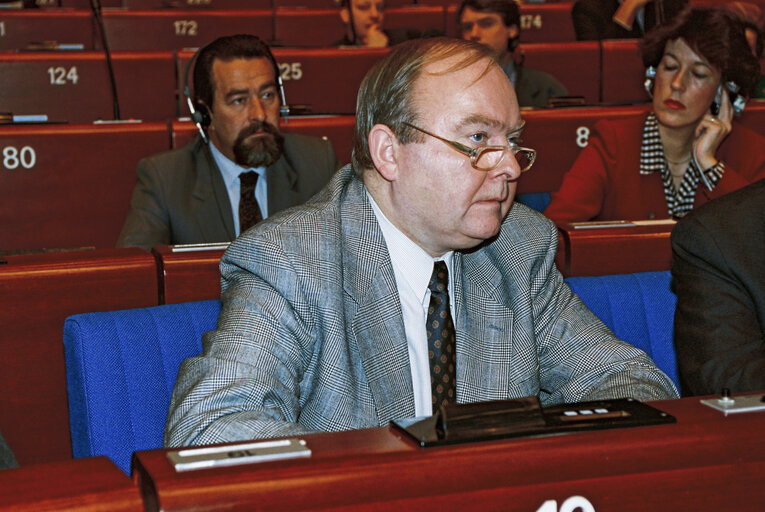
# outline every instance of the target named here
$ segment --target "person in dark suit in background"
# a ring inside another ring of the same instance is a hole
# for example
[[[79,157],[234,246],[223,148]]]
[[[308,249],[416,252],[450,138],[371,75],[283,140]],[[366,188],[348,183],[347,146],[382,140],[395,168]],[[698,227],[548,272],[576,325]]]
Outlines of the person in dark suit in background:
[[[346,33],[343,38],[335,42],[332,46],[358,46],[378,48],[391,46],[410,39],[421,37],[420,30],[408,27],[384,28],[385,0],[338,0],[340,18],[346,27]]]
[[[339,165],[330,141],[302,135],[279,133],[281,99],[277,65],[267,45],[253,35],[237,35],[219,38],[200,50],[195,61],[193,76],[197,118],[201,135],[185,147],[141,160],[138,165],[137,180],[128,214],[117,243],[118,247],[137,246],[149,249],[156,245],[173,244],[227,242],[233,240],[252,222],[286,208],[303,203],[324,186]]]
[[[634,38],[641,38],[654,27],[667,22],[675,16],[688,4],[688,0],[577,0],[572,7],[572,18],[577,40],[627,39]]]
[[[765,178],[726,196],[707,203],[677,223],[671,235],[673,254],[673,286],[678,299],[675,317],[675,339],[681,388],[684,395],[719,394],[722,388],[729,388],[731,392],[757,391],[765,389]]]
[[[520,8],[514,0],[463,0],[457,11],[457,19],[462,38],[478,42],[487,46],[493,51],[498,62],[514,87],[518,102],[521,107],[544,107],[548,105],[550,98],[566,96],[568,93],[565,87],[552,75],[523,65],[523,56],[516,58],[516,51],[520,36]]]
[[[535,396],[544,404],[622,397],[650,400],[676,397],[674,385],[643,352],[617,339],[571,291],[554,265],[558,237],[556,227],[539,213],[513,201],[519,176],[533,164],[533,151],[517,145],[523,123],[511,84],[484,45],[453,38],[428,38],[397,44],[365,77],[359,91],[352,164],[338,171],[325,189],[306,204],[266,220],[232,243],[221,260],[222,308],[216,330],[204,335],[202,353],[181,363],[165,429],[165,446],[200,444],[387,425],[390,419],[430,415],[444,404]]]

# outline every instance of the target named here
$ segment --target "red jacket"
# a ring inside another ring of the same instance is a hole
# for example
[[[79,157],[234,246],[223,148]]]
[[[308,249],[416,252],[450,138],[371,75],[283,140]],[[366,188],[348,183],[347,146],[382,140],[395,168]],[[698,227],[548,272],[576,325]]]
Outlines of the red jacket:
[[[581,153],[565,176],[558,192],[551,194],[551,201],[544,214],[557,223],[596,220],[631,220],[668,218],[669,214],[661,174],[657,172],[647,175],[640,174],[640,156],[645,116],[637,116],[623,119],[598,121],[594,127],[587,146]],[[695,197],[694,208],[708,201],[743,187],[765,176],[765,137],[740,124],[734,122],[732,130],[718,150],[717,157],[726,163],[724,175],[711,192],[700,182]]]

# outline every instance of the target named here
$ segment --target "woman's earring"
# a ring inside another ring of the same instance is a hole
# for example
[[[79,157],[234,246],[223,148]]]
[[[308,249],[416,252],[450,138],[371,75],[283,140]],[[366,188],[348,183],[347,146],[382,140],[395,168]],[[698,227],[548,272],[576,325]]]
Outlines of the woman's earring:
[[[654,97],[652,92],[654,81],[656,74],[656,68],[653,66],[648,66],[645,73],[646,78],[643,85],[650,98]]]

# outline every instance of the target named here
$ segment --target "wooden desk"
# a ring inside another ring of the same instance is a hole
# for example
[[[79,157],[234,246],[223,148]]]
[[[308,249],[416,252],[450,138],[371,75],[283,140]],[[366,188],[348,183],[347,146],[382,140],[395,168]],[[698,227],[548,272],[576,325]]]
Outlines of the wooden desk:
[[[158,246],[151,249],[157,262],[159,286],[159,304],[171,304],[194,301],[220,298],[220,278],[219,265],[220,259],[225,249],[221,244],[208,244],[208,247],[201,247],[194,249],[181,249],[182,246]]]
[[[0,265],[0,394],[0,430],[21,465],[62,460],[72,457],[63,345],[62,341],[64,320],[72,314],[97,311],[104,311],[157,305],[157,289],[156,266],[152,254],[137,248],[125,248],[4,256],[5,263]]]
[[[50,122],[90,123],[96,120],[114,120],[113,99],[105,55],[99,51],[71,52],[40,52],[0,53],[0,95],[3,99],[2,110],[19,115],[46,114]],[[176,86],[174,73],[175,57],[171,51],[115,52],[111,55],[122,120],[137,119],[149,121],[164,121],[177,115],[175,100]]]
[[[273,16],[271,10],[227,10],[183,9],[141,10],[130,9],[126,10],[104,10],[103,17],[109,47],[113,51],[170,50],[202,46],[221,36],[243,33],[257,34],[262,40],[269,41],[273,38]],[[100,41],[96,41],[96,48],[102,47]]]
[[[140,511],[144,510],[140,494],[134,483],[106,457],[95,457],[64,462],[42,464],[0,471],[0,511],[35,511],[45,510],[68,511],[86,511],[107,510],[115,512]]]
[[[5,156],[0,164],[0,249],[5,250],[80,247],[114,248],[128,211],[136,177],[137,162],[142,158],[169,148],[168,126],[164,123],[0,126],[0,148]]]
[[[567,510],[576,510],[574,496],[582,496],[585,511],[761,510],[765,491],[765,443],[761,442],[765,423],[765,412],[732,415],[728,416],[700,404],[697,397],[651,403],[678,419],[676,424],[580,433],[560,436],[517,439],[421,449],[391,429],[383,428],[303,436],[312,452],[311,458],[175,473],[162,449],[135,453],[133,475],[147,503],[147,510],[182,510],[188,507],[209,510],[245,510],[257,504],[258,510],[314,509],[381,510],[498,510],[552,511],[569,499]],[[433,471],[440,465],[447,465],[440,488],[433,485]]]
[[[556,263],[563,276],[589,276],[667,270],[671,269],[672,255],[670,236],[674,223],[661,222],[654,224],[641,225],[629,224],[616,224],[603,227],[577,228],[575,223],[558,226],[560,237]],[[594,225],[589,223],[581,223],[579,225]]]
[[[94,49],[94,41],[91,14],[88,10],[78,11],[67,9],[24,9],[22,10],[0,10],[0,51],[24,49],[31,43],[49,41],[64,45],[75,45],[84,50]],[[36,95],[38,99],[43,95],[39,91]]]

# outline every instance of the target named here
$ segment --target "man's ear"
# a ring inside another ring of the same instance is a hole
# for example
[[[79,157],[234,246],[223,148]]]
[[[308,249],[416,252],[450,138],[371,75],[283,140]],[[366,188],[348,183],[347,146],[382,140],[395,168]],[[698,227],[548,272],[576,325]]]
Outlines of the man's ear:
[[[344,7],[340,9],[339,14],[340,18],[344,24],[348,25],[350,22],[350,15],[349,11],[347,7]]]
[[[390,182],[396,179],[398,168],[396,154],[399,144],[398,139],[388,126],[381,124],[376,124],[371,129],[368,136],[368,142],[371,158],[379,174],[386,180]]]
[[[514,24],[509,27],[508,28],[508,39],[514,39],[518,37],[519,35],[519,26]]]

